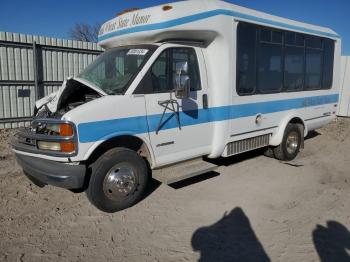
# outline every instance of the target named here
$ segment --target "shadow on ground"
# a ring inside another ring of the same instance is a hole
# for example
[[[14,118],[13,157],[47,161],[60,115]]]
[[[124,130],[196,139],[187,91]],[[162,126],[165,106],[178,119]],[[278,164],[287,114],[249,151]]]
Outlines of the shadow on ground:
[[[142,201],[148,197],[155,191],[156,191],[161,184],[160,182],[154,179],[150,179],[146,189],[140,201]]]
[[[171,187],[175,189],[180,189],[194,184],[199,183],[212,178],[216,177],[220,175],[220,173],[213,171],[211,171],[197,176],[180,181],[169,185]]]
[[[310,131],[305,138],[305,140],[313,139],[314,138],[318,136],[319,136],[323,135],[315,130],[312,131]]]
[[[220,261],[270,261],[270,260],[263,247],[254,232],[250,224],[248,217],[246,216],[241,208],[235,208],[228,214],[225,213],[224,217],[222,218],[214,224],[209,226],[200,228],[196,231],[194,233],[192,237],[192,246],[195,251],[200,252],[200,257],[199,261],[203,262]]]
[[[350,233],[347,228],[343,225],[335,221],[328,221],[326,226],[317,225],[316,229],[312,233],[314,245],[322,262],[331,262],[335,261],[340,262],[349,262],[350,258],[349,254],[346,250],[350,251]]]
[[[229,157],[225,157],[227,158],[222,157],[215,159],[208,159],[206,158],[205,160],[211,163],[215,164],[219,166],[228,166],[242,162],[246,161],[247,160],[255,158],[263,155],[266,148],[260,148],[262,149],[258,149],[250,151],[236,155]]]

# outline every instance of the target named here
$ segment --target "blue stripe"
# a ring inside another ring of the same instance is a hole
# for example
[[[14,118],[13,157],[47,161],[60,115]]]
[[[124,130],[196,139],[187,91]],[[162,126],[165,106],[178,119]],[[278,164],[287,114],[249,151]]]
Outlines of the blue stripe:
[[[245,117],[254,116],[260,113],[265,114],[285,111],[289,110],[334,103],[338,103],[339,95],[331,95],[292,99],[236,105],[208,108],[210,109],[200,109],[192,111],[183,111],[179,113],[180,121],[182,126],[189,126],[212,122],[223,121]],[[162,115],[157,114],[149,116],[147,122],[147,116],[139,116],[126,118],[84,123],[78,125],[79,139],[80,143],[85,143],[108,139],[118,135],[133,135],[156,131]],[[176,119],[173,113],[166,113],[163,122],[161,130],[165,130],[175,128],[179,128]]]
[[[164,29],[173,27],[193,22],[220,15],[230,16],[243,19],[249,20],[274,26],[282,27],[287,29],[301,31],[307,33],[315,34],[335,38],[339,38],[339,35],[320,31],[303,27],[275,21],[246,14],[234,11],[222,9],[216,9],[218,10],[209,11],[197,14],[175,19],[163,22],[146,25],[138,26],[109,33],[98,38],[99,42],[114,37],[134,33],[146,31],[150,31]]]

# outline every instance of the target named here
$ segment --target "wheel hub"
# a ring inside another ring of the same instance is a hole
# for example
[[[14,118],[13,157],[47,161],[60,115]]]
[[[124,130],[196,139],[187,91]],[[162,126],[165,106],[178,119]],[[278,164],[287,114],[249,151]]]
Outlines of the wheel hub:
[[[295,132],[291,132],[287,137],[286,144],[286,148],[289,154],[294,154],[298,147],[299,143],[299,138],[297,133]]]
[[[121,197],[125,197],[129,195],[135,191],[136,187],[136,177],[133,170],[129,165],[125,164],[118,164],[111,169],[107,174],[104,180],[103,185],[103,189],[104,193],[109,199],[113,200],[117,200],[121,198]]]

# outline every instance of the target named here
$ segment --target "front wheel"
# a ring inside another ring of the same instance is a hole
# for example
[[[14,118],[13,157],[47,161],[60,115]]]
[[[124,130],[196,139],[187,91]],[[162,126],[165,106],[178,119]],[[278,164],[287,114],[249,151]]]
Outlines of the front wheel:
[[[302,136],[300,128],[295,124],[288,124],[285,130],[285,132],[281,144],[273,149],[273,151],[275,158],[281,160],[286,161],[290,161],[294,159],[298,154],[299,153],[302,142]]]
[[[101,156],[91,167],[91,178],[86,193],[89,200],[92,204],[102,211],[110,213],[116,212],[132,206],[140,200],[147,186],[148,180],[147,167],[145,161],[134,151],[124,148],[116,148],[108,151]]]

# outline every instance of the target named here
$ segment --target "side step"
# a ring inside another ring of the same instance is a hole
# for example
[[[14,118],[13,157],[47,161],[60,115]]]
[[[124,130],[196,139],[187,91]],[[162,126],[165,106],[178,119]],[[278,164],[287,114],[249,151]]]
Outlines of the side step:
[[[215,170],[218,166],[214,164],[205,161],[201,158],[197,158],[195,159],[169,166],[164,168],[158,169],[152,171],[152,177],[157,180],[163,183],[167,184],[171,184],[177,182],[196,176]]]

